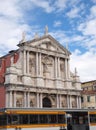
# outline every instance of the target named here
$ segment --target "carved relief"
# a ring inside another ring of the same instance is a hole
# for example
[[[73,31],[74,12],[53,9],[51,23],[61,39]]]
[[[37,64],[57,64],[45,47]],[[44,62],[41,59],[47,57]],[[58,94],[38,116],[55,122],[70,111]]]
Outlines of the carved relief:
[[[34,70],[36,63],[35,58],[30,58],[29,61],[29,71],[30,73],[34,73],[34,72],[35,68]]]
[[[77,107],[76,97],[73,97],[72,104],[73,109],[75,107]]]
[[[63,99],[62,103],[62,107],[67,107],[67,100],[65,99]]]
[[[76,107],[76,101],[72,101],[72,107]]]
[[[43,68],[43,72],[50,72],[49,67],[52,66],[52,58],[49,57],[49,56],[46,56],[42,57]]]
[[[64,64],[62,64],[64,63],[60,64],[60,70],[63,71],[64,71]]]
[[[30,107],[34,107],[34,104],[32,98],[30,101]]]
[[[22,103],[22,99],[17,99],[16,102],[16,107],[22,107],[23,106]]]
[[[42,56],[42,62],[43,72],[43,76],[51,78],[49,77],[52,77],[53,71],[52,73],[53,68],[52,70],[53,65],[53,61],[52,57],[46,56]]]
[[[60,74],[61,78],[64,78],[64,69],[65,65],[64,67],[64,62],[61,58],[60,63]]]
[[[17,81],[20,82],[22,82],[22,76],[18,75],[17,77]]]
[[[30,107],[35,107],[36,105],[36,94],[34,93],[30,93]]]

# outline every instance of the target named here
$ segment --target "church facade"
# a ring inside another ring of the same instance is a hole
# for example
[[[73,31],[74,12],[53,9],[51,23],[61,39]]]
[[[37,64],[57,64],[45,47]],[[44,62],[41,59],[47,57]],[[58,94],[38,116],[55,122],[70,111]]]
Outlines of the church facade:
[[[25,37],[24,34],[22,39],[18,45],[18,50],[11,51],[6,55],[0,58],[0,107],[26,107],[31,108],[29,107],[43,108],[47,107],[54,108],[81,108],[81,84],[79,78],[79,77],[76,72],[76,70],[73,74],[70,70],[70,54],[72,54],[55,39],[50,35],[48,33],[46,29],[44,36],[40,37],[36,35],[34,39],[29,41],[25,41]]]

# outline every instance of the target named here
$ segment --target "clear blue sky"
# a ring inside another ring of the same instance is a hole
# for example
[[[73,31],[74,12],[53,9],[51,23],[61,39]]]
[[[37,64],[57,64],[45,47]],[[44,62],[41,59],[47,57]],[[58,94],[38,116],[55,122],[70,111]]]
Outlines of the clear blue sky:
[[[50,34],[59,41],[62,45],[66,46],[67,43],[69,49],[72,54],[70,58],[70,67],[73,72],[75,67],[76,67],[81,80],[82,81],[87,81],[96,79],[96,0],[1,0],[0,3],[0,54],[1,56],[7,53],[8,51],[13,49],[17,49],[17,47],[16,46],[21,39],[22,33],[24,30],[26,33],[26,40],[33,39],[36,32],[37,34],[41,36],[44,34],[44,29],[46,25],[48,26],[49,30],[49,34]]]

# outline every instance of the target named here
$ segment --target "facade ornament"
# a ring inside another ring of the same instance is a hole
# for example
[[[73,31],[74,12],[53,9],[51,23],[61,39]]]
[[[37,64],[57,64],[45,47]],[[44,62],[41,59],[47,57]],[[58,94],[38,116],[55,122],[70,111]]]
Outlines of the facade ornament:
[[[77,76],[77,68],[75,66],[75,76]]]
[[[45,29],[45,35],[49,34],[48,33],[48,26],[46,24]]]
[[[63,99],[62,103],[62,107],[67,107],[67,103],[66,99]]]
[[[29,71],[30,73],[33,72],[33,71],[35,67],[35,62],[36,64],[35,58],[30,58],[29,61]]]
[[[68,43],[66,43],[66,48],[68,51]]]
[[[76,107],[76,101],[72,101],[72,107]]]
[[[64,69],[64,64],[62,64],[64,63],[60,64],[60,70],[63,71]]]
[[[35,33],[35,34],[34,38],[37,39],[39,38],[38,33]]]
[[[68,43],[66,43],[66,54],[68,57]]]
[[[22,43],[26,41],[26,39],[25,41],[26,35],[24,31],[22,33],[22,38],[20,42],[18,43]]]
[[[49,56],[45,56],[45,58],[44,56],[42,61],[44,68],[44,72],[49,72],[49,66],[52,66],[52,60]]]

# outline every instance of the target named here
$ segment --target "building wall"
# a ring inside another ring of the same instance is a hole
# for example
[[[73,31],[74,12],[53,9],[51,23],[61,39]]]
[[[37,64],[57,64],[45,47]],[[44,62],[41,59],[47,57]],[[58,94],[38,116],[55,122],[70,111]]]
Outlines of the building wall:
[[[0,86],[0,108],[4,108],[5,106],[5,93],[6,95],[5,91],[6,93],[5,88],[4,86]]]
[[[96,81],[94,80],[95,81],[90,81],[82,83],[82,85],[81,85],[83,90],[82,93],[82,100],[83,100],[82,104],[82,108],[96,108]]]
[[[79,77],[76,72],[74,73],[70,73],[70,52],[54,39],[52,36],[48,35],[44,35],[44,36],[40,38],[34,39],[32,41],[22,42],[18,43],[19,49],[15,51],[10,51],[10,52],[7,56],[3,57],[5,61],[4,63],[6,64],[2,65],[1,65],[4,69],[4,73],[0,74],[3,76],[4,74],[4,82],[3,82],[6,89],[5,100],[6,107],[36,107],[41,108],[48,105],[55,108],[81,108],[81,94],[80,96],[81,90],[81,84],[79,78]]]

